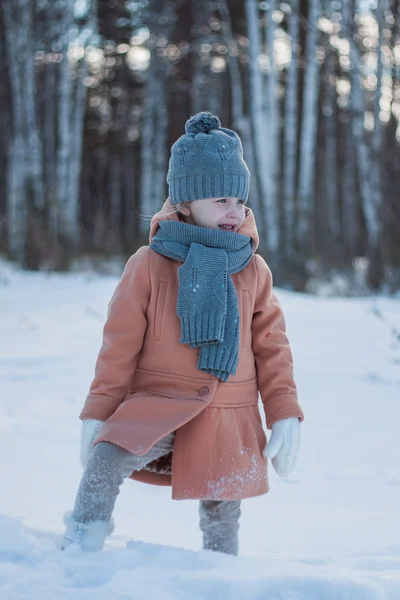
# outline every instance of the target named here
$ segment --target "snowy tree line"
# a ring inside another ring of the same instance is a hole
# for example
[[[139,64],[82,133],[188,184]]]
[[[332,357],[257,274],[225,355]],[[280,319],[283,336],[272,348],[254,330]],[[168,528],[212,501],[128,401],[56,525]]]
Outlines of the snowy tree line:
[[[312,277],[342,273],[353,279],[365,268],[370,287],[400,289],[400,84],[400,0],[292,0],[287,2],[250,0],[140,0],[3,0],[0,6],[0,251],[29,269],[65,269],[76,256],[129,254],[147,240],[148,218],[159,208],[167,194],[165,179],[171,145],[182,132],[185,120],[199,110],[210,110],[241,135],[247,162],[253,174],[250,201],[258,222],[262,253],[275,270],[277,282],[301,290]]]

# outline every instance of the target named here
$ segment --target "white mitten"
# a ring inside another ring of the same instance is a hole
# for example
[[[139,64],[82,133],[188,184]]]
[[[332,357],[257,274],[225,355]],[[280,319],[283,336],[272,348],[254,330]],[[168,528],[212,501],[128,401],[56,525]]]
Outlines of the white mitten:
[[[81,440],[80,461],[83,467],[85,468],[89,458],[90,453],[92,449],[93,443],[98,435],[100,430],[105,422],[99,420],[93,419],[82,420],[81,431]]]
[[[272,464],[277,474],[281,477],[287,477],[293,469],[296,463],[300,445],[300,420],[296,417],[279,420],[272,425],[272,433],[269,441],[264,451],[264,457],[272,459]]]

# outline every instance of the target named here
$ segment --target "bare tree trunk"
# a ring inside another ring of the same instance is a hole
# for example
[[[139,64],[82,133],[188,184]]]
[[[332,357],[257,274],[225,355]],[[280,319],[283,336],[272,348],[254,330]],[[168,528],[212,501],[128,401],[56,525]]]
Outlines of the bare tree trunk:
[[[45,141],[44,148],[44,170],[45,192],[46,201],[51,203],[55,201],[56,187],[56,162],[55,164],[56,150],[55,128],[56,124],[56,99],[55,95],[56,85],[56,70],[58,66],[51,60],[45,62],[44,69],[45,88],[46,90],[44,105],[44,126],[43,128]],[[51,54],[52,53],[46,53],[50,60]]]
[[[319,64],[316,58],[316,47],[318,39],[318,31],[317,24],[320,12],[320,3],[316,0],[308,0],[308,20],[305,65],[305,71],[303,89],[301,138],[300,143],[300,156],[298,202],[298,238],[299,244],[307,254],[310,243],[309,237],[311,230],[311,222],[314,198],[316,140],[318,105],[318,86]]]
[[[219,74],[215,73],[211,73],[209,79],[208,91],[207,96],[207,108],[211,113],[216,114],[220,114],[221,110],[221,85],[219,82],[220,78]]]
[[[357,208],[356,171],[355,148],[353,136],[349,124],[346,129],[346,134],[345,152],[342,194],[343,195],[342,208],[342,222],[343,240],[347,255],[353,258],[358,255],[360,244],[360,237],[358,213]]]
[[[145,229],[143,225],[143,219],[140,214],[140,202],[135,185],[134,176],[131,175],[133,169],[132,165],[140,161],[139,152],[135,155],[133,143],[127,146],[127,147],[121,163],[121,178],[124,189],[123,204],[121,208],[124,216],[122,230],[125,249],[129,252],[135,251],[138,247],[137,241],[140,237],[141,231],[145,231],[147,238],[148,230],[148,223]],[[139,219],[137,216],[139,213]]]
[[[157,152],[154,153],[154,171],[152,197],[154,199],[153,210],[155,211],[164,199],[166,186],[166,175],[168,164],[167,142],[168,124],[167,96],[166,91],[167,84],[166,77],[161,75],[159,78],[159,90],[157,95],[158,101],[156,107],[156,112]]]
[[[75,82],[75,88],[73,97],[72,130],[71,140],[70,159],[68,178],[69,201],[69,227],[72,232],[72,239],[74,243],[78,242],[80,233],[79,220],[79,199],[81,172],[84,129],[84,125],[87,97],[87,88],[84,84],[84,79],[87,72],[87,64],[84,59],[76,65]],[[97,0],[89,0],[86,22],[82,27],[86,35],[79,34],[81,38],[80,43],[85,47],[97,32]]]
[[[289,20],[289,33],[291,41],[291,60],[289,65],[286,79],[284,121],[285,121],[284,134],[284,168],[283,191],[283,213],[284,235],[285,253],[287,258],[292,258],[294,253],[295,225],[295,199],[296,171],[298,128],[298,86],[299,30],[299,0],[293,0],[291,6],[291,14]]]
[[[201,3],[196,0],[191,0],[191,6],[193,17],[194,43],[193,62],[193,74],[191,80],[191,114],[195,114],[205,109],[208,101],[209,82],[209,78],[206,73],[206,68],[201,61],[201,46],[205,41],[205,37],[200,31],[203,26],[208,25],[208,21],[210,14],[210,2],[207,0]],[[209,71],[209,67],[207,64],[207,71]]]
[[[42,208],[44,197],[43,191],[42,148],[36,118],[36,97],[33,44],[34,40],[32,6],[29,0],[18,0],[13,2],[5,0],[3,4],[3,11],[5,23],[6,47],[10,72],[11,94],[13,120],[7,181],[8,243],[10,255],[22,264],[26,264],[27,232],[27,218],[28,204],[33,210]],[[14,50],[17,43],[18,51]]]
[[[265,167],[269,181],[268,182],[268,199],[269,249],[276,253],[280,245],[280,229],[277,196],[277,185],[280,157],[279,139],[278,134],[279,111],[277,95],[277,78],[274,51],[274,45],[276,26],[273,16],[276,6],[276,0],[271,0],[268,4],[266,26],[266,46],[269,63],[269,69],[266,81],[266,133],[265,138],[267,147],[266,151],[267,161]]]
[[[39,209],[43,208],[44,204],[43,177],[42,160],[43,161],[42,151],[41,134],[38,127],[37,118],[36,85],[36,78],[34,60],[34,55],[35,43],[33,18],[31,2],[24,0],[26,8],[23,12],[23,16],[24,28],[27,33],[26,42],[26,52],[24,80],[22,86],[23,92],[22,96],[25,104],[26,126],[28,176],[30,181],[30,193],[33,194],[33,206]]]
[[[336,122],[337,118],[336,111],[336,90],[335,67],[335,55],[331,51],[326,59],[326,78],[323,101],[324,143],[324,166],[325,196],[324,200],[327,232],[328,244],[326,251],[329,259],[337,257],[340,252],[340,237],[341,231],[339,210],[337,192],[337,181],[336,158],[337,153],[336,142],[337,137]]]
[[[351,122],[352,132],[355,143],[358,171],[358,177],[362,203],[363,211],[366,223],[369,247],[377,247],[380,235],[380,224],[378,220],[370,183],[370,178],[371,160],[368,143],[364,126],[364,117],[366,110],[364,93],[361,84],[361,56],[350,25],[350,14],[346,4],[343,9],[344,14],[343,23],[344,29],[347,34],[350,46],[350,57],[352,68],[350,72],[351,76]]]
[[[257,0],[245,0],[245,8],[247,24],[247,34],[249,41],[249,81],[250,115],[251,131],[253,140],[254,170],[254,174],[257,181],[257,185],[260,195],[258,200],[260,209],[261,225],[262,231],[266,233],[266,239],[260,239],[262,246],[269,249],[270,245],[271,232],[270,230],[271,224],[269,212],[270,205],[269,200],[268,178],[267,171],[268,167],[267,162],[265,139],[265,117],[263,110],[262,75],[259,63],[259,58],[261,51],[261,41],[259,17],[258,4]]]
[[[68,195],[69,193],[68,203],[70,208],[68,217],[69,221],[69,228],[72,234],[72,238],[76,243],[79,239],[79,200],[80,180],[83,140],[83,128],[86,105],[87,89],[82,81],[81,76],[78,76],[75,82],[75,90],[73,98],[72,132],[70,144],[71,148],[70,155],[68,179]]]
[[[20,73],[24,66],[18,58],[18,53],[11,52],[8,57],[10,76],[13,121],[8,166],[6,194],[7,200],[7,225],[8,247],[11,257],[22,263],[24,259],[24,248],[26,241],[26,201],[24,185],[25,163],[23,131],[23,120],[22,91],[19,83],[23,77]],[[6,39],[6,51],[10,52],[12,40],[17,40],[18,44],[23,43],[20,39],[21,33],[13,18],[11,0],[6,0],[3,4],[3,9]]]
[[[143,123],[142,128],[140,202],[141,211],[145,218],[141,220],[141,233],[147,233],[148,227],[148,217],[152,216],[159,208],[164,198],[165,182],[165,176],[167,164],[167,150],[166,146],[168,123],[168,115],[166,103],[167,91],[167,82],[169,75],[168,62],[157,54],[157,50],[153,48],[147,75]],[[160,8],[155,6],[149,9],[149,21],[152,25],[153,33],[158,37],[170,38],[175,22],[174,6],[165,0]]]
[[[150,217],[152,204],[151,199],[151,194],[153,171],[153,141],[155,133],[154,109],[155,107],[157,87],[156,80],[157,75],[155,65],[156,57],[152,56],[146,76],[146,92],[144,96],[143,117],[141,131],[141,162],[140,185],[140,205],[144,217]],[[147,232],[148,224],[145,219],[141,223],[143,232]]]
[[[200,62],[198,55],[195,59],[195,61],[191,83],[191,114],[196,114],[204,109],[204,97],[203,95],[205,87],[205,76],[203,72],[203,67]]]
[[[351,103],[352,107],[352,118],[351,122],[352,130],[355,142],[358,171],[363,210],[366,221],[368,233],[368,237],[373,246],[377,242],[379,235],[379,225],[375,220],[375,212],[372,197],[372,192],[369,184],[370,166],[370,160],[368,144],[365,134],[364,127],[365,104],[360,79],[360,58],[358,52],[354,51],[351,56],[353,63],[353,70],[351,75],[352,83]]]
[[[382,227],[382,207],[383,203],[382,196],[381,167],[381,154],[382,148],[383,126],[380,117],[380,103],[382,95],[382,83],[383,69],[382,54],[384,19],[384,12],[386,4],[385,0],[379,2],[375,14],[378,24],[378,38],[376,51],[377,53],[377,68],[376,72],[377,82],[375,94],[373,111],[374,117],[374,126],[371,143],[371,150],[372,168],[370,172],[371,176],[371,183],[372,201],[380,224]],[[381,240],[377,240],[378,245]]]
[[[244,110],[243,102],[242,79],[238,63],[238,59],[228,51],[227,56],[227,62],[229,71],[231,88],[232,102],[232,114],[233,126],[241,132],[243,128]],[[232,25],[227,0],[220,0],[219,5],[219,10],[222,21],[222,34],[225,42],[228,48],[229,49],[234,40],[232,29]]]
[[[157,102],[163,102],[160,93],[159,70],[156,63],[157,57],[153,55],[147,74],[146,89],[141,136],[141,168],[140,191],[140,202],[141,212],[144,218],[141,222],[141,229],[142,233],[146,233],[148,229],[148,220],[156,211],[162,202],[162,196],[154,196],[155,192],[154,185],[156,174],[156,164],[158,159],[158,155],[165,152],[161,144],[165,138],[163,134],[161,139],[159,139],[158,122],[156,117],[157,113]],[[161,94],[166,92],[163,89]],[[165,178],[165,170],[163,174]]]
[[[254,148],[253,148],[250,124],[248,116],[244,114],[243,95],[243,86],[242,79],[238,63],[238,58],[228,51],[227,57],[227,61],[230,79],[231,97],[231,109],[233,125],[234,130],[237,131],[242,141],[244,157],[251,173],[255,174]],[[229,10],[227,0],[221,0],[219,3],[219,10],[222,21],[221,25],[223,38],[228,49],[234,42],[231,19]],[[263,227],[260,212],[260,206],[258,201],[260,197],[257,182],[257,178],[253,176],[249,195],[250,201],[254,199],[254,203],[252,207],[256,219],[259,224],[259,233],[261,240],[266,239],[266,231]]]
[[[120,180],[121,176],[120,167],[120,159],[115,149],[111,159],[110,174],[110,220],[113,230],[118,231],[121,223],[121,197]]]
[[[386,0],[383,0],[378,3],[375,13],[378,25],[377,56],[377,68],[376,72],[377,82],[374,103],[374,128],[372,133],[371,148],[372,167],[370,173],[371,178],[370,180],[373,210],[375,218],[378,223],[379,230],[376,234],[376,238],[371,241],[369,253],[370,257],[370,266],[368,276],[370,284],[376,289],[379,288],[384,278],[384,270],[382,248],[382,238],[384,221],[383,206],[382,183],[382,170],[381,163],[382,149],[383,127],[380,117],[380,103],[382,95],[382,82],[383,70],[382,53],[384,40],[383,31],[385,25],[384,20],[384,16],[387,5]]]
[[[59,67],[58,78],[58,120],[57,124],[58,136],[57,161],[57,201],[51,207],[51,218],[53,233],[60,235],[66,234],[69,239],[76,241],[76,207],[71,201],[69,185],[69,171],[71,159],[71,132],[73,79],[68,59],[69,34],[71,18],[64,0],[61,15],[63,22],[63,35],[60,41],[62,45],[62,59]]]
[[[11,257],[21,265],[25,265],[25,251],[27,240],[27,206],[24,185],[24,181],[21,175],[21,169],[24,169],[23,137],[14,132],[13,137],[11,141],[8,164],[6,193],[7,195],[7,224],[8,250]]]

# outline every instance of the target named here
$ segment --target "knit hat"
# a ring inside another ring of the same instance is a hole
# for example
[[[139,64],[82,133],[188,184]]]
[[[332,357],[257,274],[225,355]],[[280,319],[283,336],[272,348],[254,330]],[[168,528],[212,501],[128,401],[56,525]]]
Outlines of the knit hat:
[[[167,180],[169,187],[169,194],[172,204],[204,198],[226,197],[237,197],[247,201],[249,192],[250,180],[250,173],[243,157],[243,151],[240,138],[234,131],[222,127],[219,118],[209,112],[200,112],[188,120],[185,125],[186,134],[180,137],[172,147]]]

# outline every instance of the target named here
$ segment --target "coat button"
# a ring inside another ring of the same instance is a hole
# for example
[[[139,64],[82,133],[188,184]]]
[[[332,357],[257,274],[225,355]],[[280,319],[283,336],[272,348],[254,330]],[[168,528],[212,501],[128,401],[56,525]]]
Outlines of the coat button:
[[[199,396],[204,396],[208,394],[209,392],[209,388],[206,386],[201,388],[198,391]]]

